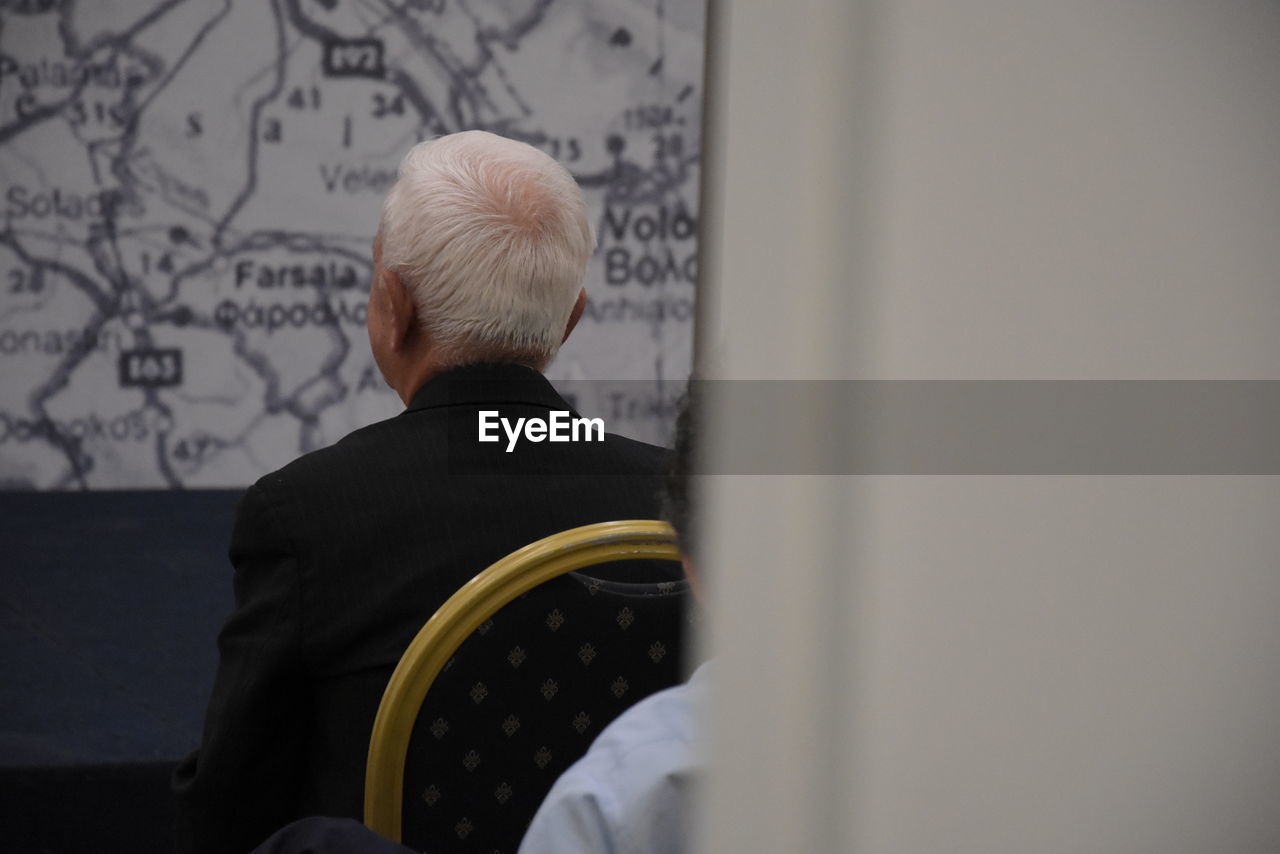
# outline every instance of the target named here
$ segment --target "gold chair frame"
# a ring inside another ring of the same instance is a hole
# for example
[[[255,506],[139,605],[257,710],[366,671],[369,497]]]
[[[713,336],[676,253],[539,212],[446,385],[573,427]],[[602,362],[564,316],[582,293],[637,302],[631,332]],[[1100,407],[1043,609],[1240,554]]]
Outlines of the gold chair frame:
[[[600,563],[633,559],[681,559],[673,531],[667,523],[650,520],[630,520],[583,525],[536,541],[495,562],[464,585],[441,606],[413,639],[389,680],[378,709],[370,740],[365,779],[364,822],[370,829],[397,843],[401,840],[404,770],[411,733],[421,706],[431,686],[445,664],[471,633],[517,596],[560,575]]]

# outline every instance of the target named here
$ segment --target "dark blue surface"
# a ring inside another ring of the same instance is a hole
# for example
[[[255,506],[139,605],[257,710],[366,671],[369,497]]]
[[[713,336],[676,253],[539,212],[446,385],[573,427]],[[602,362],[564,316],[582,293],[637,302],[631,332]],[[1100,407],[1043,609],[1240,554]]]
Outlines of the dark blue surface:
[[[176,759],[196,746],[216,662],[216,632],[231,608],[231,569],[225,555],[239,490],[190,492],[0,493],[0,767],[143,763]]]

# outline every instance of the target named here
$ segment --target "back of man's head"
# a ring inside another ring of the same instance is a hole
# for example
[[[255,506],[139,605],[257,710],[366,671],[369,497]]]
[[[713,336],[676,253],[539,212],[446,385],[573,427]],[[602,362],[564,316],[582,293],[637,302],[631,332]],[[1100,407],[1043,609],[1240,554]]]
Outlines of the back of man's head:
[[[445,366],[487,361],[514,361],[541,369],[554,357],[564,336],[595,242],[582,194],[572,176],[551,157],[531,146],[482,131],[465,131],[418,144],[402,160],[397,181],[383,203],[380,228],[382,266],[396,272],[413,297],[419,321],[432,342],[434,356]]]

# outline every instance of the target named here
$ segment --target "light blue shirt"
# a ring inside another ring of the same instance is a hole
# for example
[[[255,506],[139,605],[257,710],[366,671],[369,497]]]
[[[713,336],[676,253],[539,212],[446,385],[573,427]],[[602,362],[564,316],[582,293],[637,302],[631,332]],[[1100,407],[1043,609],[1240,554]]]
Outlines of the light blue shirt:
[[[704,763],[698,730],[701,710],[705,708],[709,666],[703,663],[687,683],[656,693],[631,707],[602,731],[586,754],[560,777],[538,810],[519,849],[520,854],[633,854],[681,854],[690,848],[692,791]]]

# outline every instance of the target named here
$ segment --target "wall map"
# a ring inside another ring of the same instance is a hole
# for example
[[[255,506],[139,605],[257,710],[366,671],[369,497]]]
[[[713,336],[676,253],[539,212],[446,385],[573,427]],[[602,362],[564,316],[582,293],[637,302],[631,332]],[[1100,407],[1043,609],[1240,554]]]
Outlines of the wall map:
[[[589,310],[549,375],[572,388],[582,411],[605,416],[609,429],[660,441],[671,410],[665,388],[677,388],[689,369],[695,278],[703,3],[658,0],[0,0],[0,490],[235,487],[400,408],[373,365],[364,329],[370,245],[380,203],[404,151],[418,139],[467,128],[482,128],[527,141],[561,160],[576,175],[589,201],[600,244],[588,273]]]

